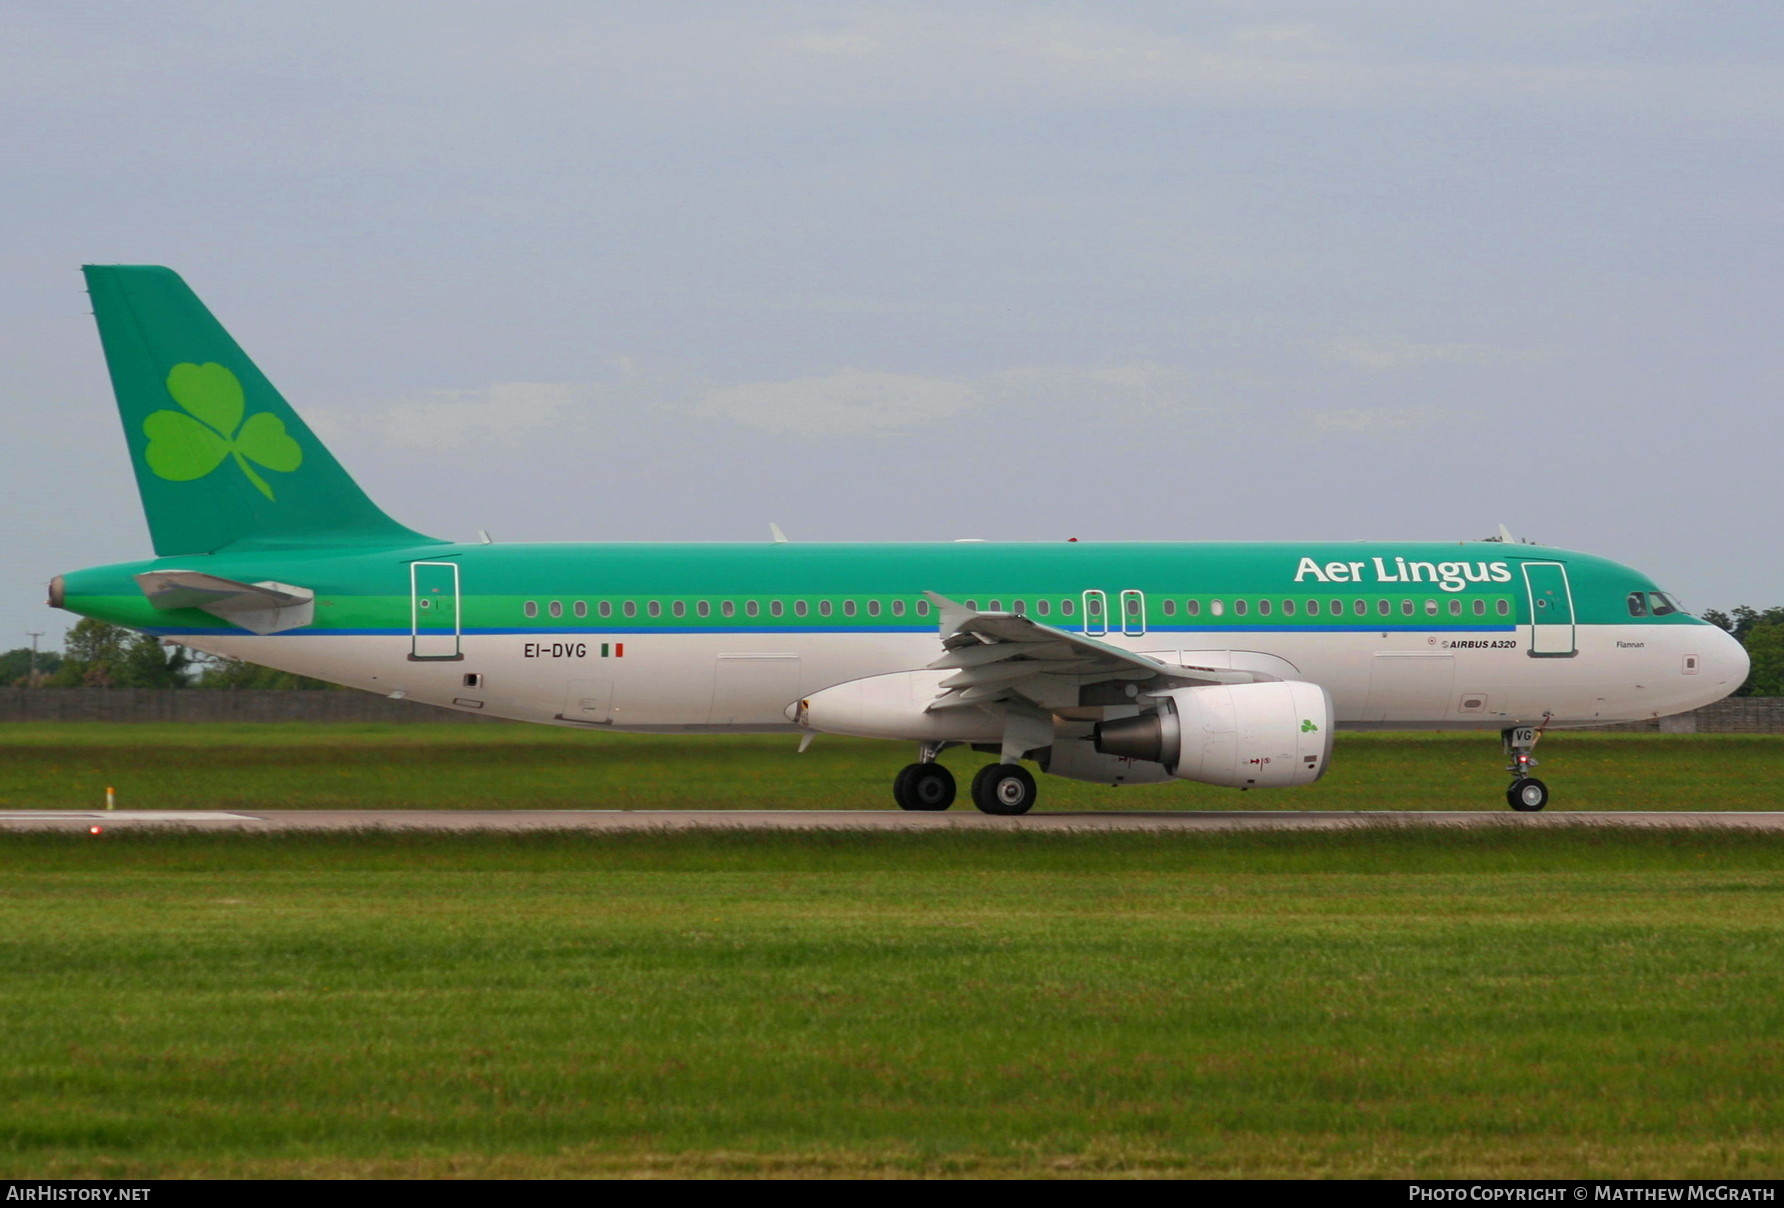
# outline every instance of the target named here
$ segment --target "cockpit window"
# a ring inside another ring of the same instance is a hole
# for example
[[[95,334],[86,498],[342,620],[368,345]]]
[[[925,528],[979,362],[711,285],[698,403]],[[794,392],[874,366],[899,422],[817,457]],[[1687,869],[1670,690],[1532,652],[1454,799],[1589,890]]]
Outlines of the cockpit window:
[[[1648,592],[1651,613],[1655,616],[1662,616],[1681,611],[1678,605],[1670,596],[1663,592]]]
[[[1629,613],[1632,617],[1643,617],[1647,615],[1646,593],[1639,591],[1628,594],[1627,605]]]

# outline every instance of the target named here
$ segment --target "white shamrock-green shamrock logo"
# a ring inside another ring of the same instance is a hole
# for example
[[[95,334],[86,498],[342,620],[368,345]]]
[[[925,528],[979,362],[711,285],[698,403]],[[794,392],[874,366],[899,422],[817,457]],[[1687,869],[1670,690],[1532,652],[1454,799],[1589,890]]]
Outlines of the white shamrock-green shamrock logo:
[[[142,428],[150,440],[144,457],[154,474],[172,481],[191,481],[207,476],[231,456],[252,484],[270,500],[275,498],[273,490],[249,462],[279,473],[293,472],[303,463],[302,449],[286,430],[282,420],[269,412],[259,412],[242,421],[245,408],[243,387],[235,374],[221,364],[176,364],[166,378],[166,390],[184,411],[160,410],[147,417]]]

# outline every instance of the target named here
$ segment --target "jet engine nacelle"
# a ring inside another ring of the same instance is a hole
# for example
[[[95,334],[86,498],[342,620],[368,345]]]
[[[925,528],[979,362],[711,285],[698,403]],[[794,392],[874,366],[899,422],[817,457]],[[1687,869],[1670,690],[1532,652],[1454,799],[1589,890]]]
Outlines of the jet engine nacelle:
[[[1331,757],[1333,728],[1331,697],[1321,686],[1299,680],[1181,688],[1153,694],[1160,704],[1154,712],[1101,723],[1094,729],[1094,747],[1101,753],[1161,763],[1174,777],[1238,788],[1286,787],[1309,784],[1323,776]]]
[[[814,731],[851,736],[927,742],[1001,742],[1004,728],[1001,720],[978,708],[952,708],[928,712],[940,691],[940,682],[955,672],[919,670],[868,677],[837,684],[809,695],[786,709],[789,719]]]

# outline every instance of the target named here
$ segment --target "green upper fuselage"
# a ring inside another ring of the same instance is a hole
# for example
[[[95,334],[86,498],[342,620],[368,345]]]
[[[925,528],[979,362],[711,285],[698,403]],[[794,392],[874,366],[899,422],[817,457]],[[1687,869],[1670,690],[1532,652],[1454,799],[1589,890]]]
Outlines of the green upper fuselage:
[[[1702,624],[1684,613],[1633,615],[1628,597],[1657,590],[1648,576],[1604,558],[1538,546],[1491,542],[1213,543],[953,543],[931,544],[417,544],[386,548],[227,548],[211,555],[163,558],[83,570],[63,576],[62,605],[72,611],[167,636],[238,632],[224,621],[195,609],[156,611],[132,578],[148,570],[192,569],[243,582],[275,581],[315,592],[315,622],[296,634],[409,633],[412,626],[411,563],[450,562],[459,566],[460,626],[465,633],[856,632],[934,631],[936,618],[922,593],[933,592],[990,610],[1020,611],[1062,629],[1143,632],[1465,630],[1507,629],[1531,620],[1520,562],[1560,562],[1566,565],[1575,624]]]

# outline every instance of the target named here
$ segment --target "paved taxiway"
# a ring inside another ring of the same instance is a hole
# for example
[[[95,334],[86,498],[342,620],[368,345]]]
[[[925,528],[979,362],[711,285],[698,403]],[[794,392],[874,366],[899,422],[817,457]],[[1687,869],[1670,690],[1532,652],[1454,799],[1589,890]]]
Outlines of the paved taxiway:
[[[225,811],[203,810],[129,811],[0,809],[0,830],[66,830],[163,828],[242,831],[414,830],[444,832],[575,830],[596,831],[685,830],[701,829],[923,831],[929,830],[1218,831],[1271,829],[1323,830],[1373,826],[1536,826],[1614,825],[1689,829],[1730,828],[1784,830],[1784,812],[1546,812],[1526,815],[1510,811],[1368,811],[1040,812],[1018,817],[989,816],[970,809],[931,813],[892,811],[513,810],[509,811]]]

